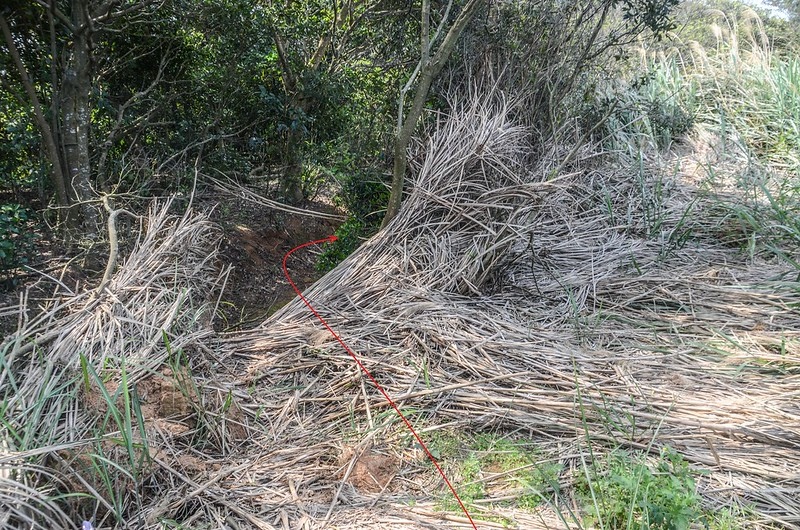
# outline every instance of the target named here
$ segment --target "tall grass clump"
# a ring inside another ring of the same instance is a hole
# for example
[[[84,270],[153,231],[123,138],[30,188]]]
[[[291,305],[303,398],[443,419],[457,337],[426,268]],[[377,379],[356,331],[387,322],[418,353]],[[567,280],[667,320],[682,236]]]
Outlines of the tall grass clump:
[[[695,124],[697,117],[697,96],[695,84],[686,82],[679,59],[674,57],[662,57],[657,65],[649,64],[643,73],[629,79],[623,77],[601,84],[587,100],[582,113],[585,128],[600,121],[603,127],[597,127],[596,139],[605,149],[634,159],[644,153],[660,152],[670,147],[673,141],[687,134]]]
[[[577,480],[577,492],[587,514],[586,522],[600,528],[634,530],[687,530],[691,524],[702,520],[701,500],[696,491],[695,482],[688,465],[679,454],[665,446],[656,464],[650,465],[643,456],[619,450],[593,466]]]
[[[708,153],[698,164],[702,169],[698,185],[715,198],[719,212],[721,239],[753,254],[764,252],[784,258],[797,266],[791,256],[800,243],[800,58],[790,50],[775,49],[767,34],[763,22],[752,9],[743,8],[737,14],[706,10],[707,24],[696,40],[674,38],[669,47],[641,47],[632,73],[604,87],[592,101],[594,118],[612,105],[602,131],[601,141],[606,148],[634,159],[659,157],[675,140],[685,142],[694,153]]]
[[[706,173],[711,191],[734,192],[721,204],[730,212],[733,230],[752,253],[763,249],[789,260],[800,242],[800,86],[800,58],[792,54],[780,54],[772,48],[761,20],[753,10],[744,9],[737,20],[720,12],[712,12],[715,22],[710,26],[716,41],[716,48],[708,51],[698,45],[693,48],[693,70],[702,103],[700,110],[703,121],[715,131],[726,159]]]
[[[707,49],[695,43],[692,47],[692,66],[687,72],[694,75],[703,104],[700,108],[703,120],[717,126],[722,134],[738,135],[741,147],[781,170],[796,172],[800,167],[800,59],[794,54],[781,54],[774,51],[761,20],[753,10],[743,9],[737,19],[720,11],[712,11],[710,30],[716,41],[715,49]]]

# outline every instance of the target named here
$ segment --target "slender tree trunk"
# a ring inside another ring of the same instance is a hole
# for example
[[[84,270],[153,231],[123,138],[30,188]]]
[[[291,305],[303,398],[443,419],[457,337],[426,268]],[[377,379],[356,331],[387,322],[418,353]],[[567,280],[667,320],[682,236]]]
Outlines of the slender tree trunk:
[[[45,151],[51,166],[51,179],[56,192],[57,200],[60,206],[69,206],[70,202],[61,161],[54,132],[46,120],[38,97],[27,70],[22,61],[13,39],[10,29],[5,18],[0,13],[0,25],[5,41],[21,79],[23,86],[32,106],[36,125],[40,132]]]
[[[305,116],[310,111],[313,100],[308,88],[303,86],[298,80],[304,72],[319,72],[323,66],[337,34],[349,31],[348,24],[354,24],[352,17],[353,11],[365,5],[365,0],[348,1],[334,0],[332,4],[334,12],[334,17],[330,28],[320,36],[314,51],[304,63],[292,62],[287,52],[287,47],[282,36],[273,28],[272,35],[282,73],[284,92],[288,105]],[[297,129],[290,129],[287,133],[284,157],[285,169],[281,185],[281,192],[285,198],[291,202],[297,203],[303,200],[302,178],[303,168],[303,161],[301,157],[303,149],[304,135],[302,131]]]
[[[403,118],[403,99],[401,95],[398,111],[398,126],[395,134],[393,152],[394,158],[391,191],[386,213],[382,222],[381,228],[385,227],[398,213],[401,205],[405,175],[407,168],[407,149],[414,131],[423,111],[431,85],[444,67],[462,33],[473,17],[484,0],[469,0],[464,6],[434,55],[430,59],[429,15],[426,11],[426,6],[429,10],[429,3],[424,2],[422,24],[423,28],[419,78],[408,114]]]
[[[302,158],[302,133],[295,130],[291,130],[287,132],[285,152],[285,169],[281,185],[281,193],[285,199],[291,204],[298,204],[302,202],[304,198],[302,178],[304,164]],[[305,112],[305,109],[300,109]]]

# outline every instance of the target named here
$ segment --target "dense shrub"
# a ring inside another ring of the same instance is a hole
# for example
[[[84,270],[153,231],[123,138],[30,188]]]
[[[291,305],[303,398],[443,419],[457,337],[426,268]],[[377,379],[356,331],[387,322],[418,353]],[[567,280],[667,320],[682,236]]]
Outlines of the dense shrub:
[[[7,284],[13,284],[12,271],[28,263],[34,247],[33,215],[28,209],[17,203],[0,204],[0,275]]]

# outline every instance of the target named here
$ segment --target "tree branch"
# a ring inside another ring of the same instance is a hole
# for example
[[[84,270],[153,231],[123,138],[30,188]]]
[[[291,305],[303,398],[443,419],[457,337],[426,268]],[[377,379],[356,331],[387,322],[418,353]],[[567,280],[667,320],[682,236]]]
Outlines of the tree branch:
[[[278,56],[284,76],[284,88],[287,94],[293,94],[296,88],[296,80],[290,66],[283,42],[277,31],[273,29],[272,34],[273,40],[275,43]]]
[[[423,0],[421,14],[421,48],[420,63],[424,67],[428,62],[430,58],[430,48],[431,44],[430,40],[430,0]]]
[[[50,59],[51,91],[51,127],[54,140],[57,145],[59,144],[60,134],[60,123],[59,119],[60,113],[60,89],[58,75],[57,62],[58,52],[55,23],[56,0],[49,0],[49,4],[47,12],[50,42]]]
[[[246,130],[261,122],[263,120],[259,120],[248,124],[230,133],[221,135],[216,135],[194,142],[183,149],[175,153],[164,161],[154,170],[153,174],[158,175],[171,162],[186,155],[191,150],[195,148],[201,147],[208,143],[213,141],[237,136]]]
[[[124,213],[138,219],[138,216],[125,209],[114,209],[111,207],[108,195],[103,195],[102,202],[105,209],[109,213],[107,226],[109,241],[109,255],[105,271],[100,283],[94,292],[100,293],[104,290],[111,278],[116,267],[119,252],[118,237],[116,225],[116,220],[119,215]]]
[[[399,122],[394,141],[394,150],[393,175],[389,203],[380,228],[384,228],[398,213],[402,202],[403,187],[407,165],[407,148],[414,130],[422,114],[431,85],[443,68],[462,33],[473,17],[484,0],[468,0],[444,38],[441,45],[430,60],[422,67],[423,56],[417,66],[419,70],[419,81],[415,90],[413,100],[407,116]],[[402,113],[401,105],[398,112]],[[440,28],[445,21],[441,21]],[[402,94],[400,103],[402,106]]]
[[[111,0],[99,8],[92,17],[89,18],[88,24],[95,25],[99,23],[107,22],[117,18],[119,18],[133,12],[140,11],[162,0],[145,0],[137,2],[128,7],[112,12],[112,8],[120,2],[117,0]]]
[[[430,39],[429,46],[432,47],[437,41],[446,25],[449,18],[453,3],[453,0],[448,0],[448,3],[446,7],[442,18],[434,34]],[[465,6],[464,10],[465,9],[469,6]]]
[[[161,81],[167,62],[168,51],[160,59],[158,72],[155,78],[147,87],[140,91],[135,93],[117,109],[117,116],[114,125],[102,145],[97,168],[98,178],[105,179],[105,166],[109,151],[120,134],[125,114],[128,108],[135,104],[147,96]],[[153,111],[150,111],[137,119],[138,122],[142,118],[148,120]]]
[[[48,2],[44,0],[34,0],[36,4],[53,13],[53,14],[70,32],[75,33],[76,29],[72,23],[69,17],[67,16],[60,10],[54,5],[54,2]]]
[[[30,102],[26,101],[22,93],[21,93],[6,80],[4,76],[0,75],[0,86],[10,94],[22,105],[28,105]]]

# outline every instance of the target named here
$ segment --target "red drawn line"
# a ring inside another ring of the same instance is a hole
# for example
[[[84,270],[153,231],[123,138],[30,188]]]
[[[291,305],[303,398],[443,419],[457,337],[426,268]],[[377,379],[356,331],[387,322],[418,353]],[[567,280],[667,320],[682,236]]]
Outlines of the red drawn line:
[[[290,255],[303,248],[323,243],[336,241],[338,239],[334,234],[323,239],[311,241],[300,245],[287,252],[283,259],[282,265],[285,276],[296,293],[309,309],[339,343],[349,354],[393,408],[416,439],[447,485],[474,529],[478,530],[476,525],[455,489],[426,445],[397,405],[350,348],[332,328],[304,296],[290,277],[287,267],[287,261]]]

